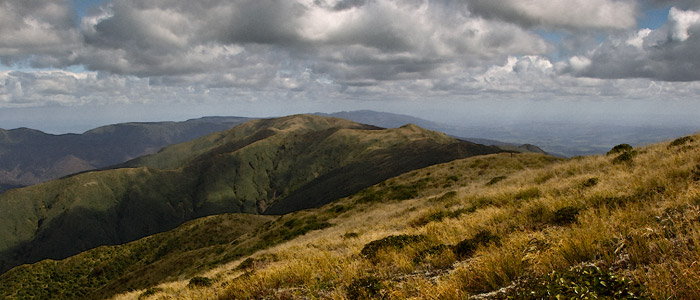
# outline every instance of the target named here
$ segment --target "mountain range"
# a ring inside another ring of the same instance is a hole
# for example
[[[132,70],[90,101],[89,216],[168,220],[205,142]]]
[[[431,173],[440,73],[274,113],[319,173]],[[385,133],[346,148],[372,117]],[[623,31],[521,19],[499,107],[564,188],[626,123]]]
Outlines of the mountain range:
[[[23,128],[8,130],[0,129],[0,193],[6,190],[35,184],[77,173],[112,166],[141,156],[155,153],[165,146],[188,141],[213,133],[224,130],[253,119],[242,117],[205,117],[181,122],[152,122],[124,123],[104,126],[93,129],[81,134],[68,134],[54,135],[31,129]],[[406,115],[364,110],[320,115],[342,118],[365,124],[373,125],[385,128],[395,128],[408,124],[414,124],[420,127],[441,132],[449,132],[451,127],[426,120]],[[507,151],[529,152],[545,152],[537,147],[530,145],[526,147],[492,140],[452,135],[457,138],[485,145],[496,145]],[[466,134],[470,132],[463,131],[458,133]]]
[[[31,129],[23,128],[8,130],[0,129],[0,191],[39,183],[84,171],[101,168],[120,163],[143,155],[155,153],[163,147],[172,144],[188,141],[211,133],[228,129],[250,119],[239,117],[208,117],[179,122],[127,123],[104,126],[79,134],[70,134],[54,135]]]
[[[15,266],[48,258],[61,259],[101,245],[121,244],[173,228],[189,220],[205,216],[224,213],[279,214],[320,206],[342,197],[348,196],[391,177],[416,169],[465,157],[502,152],[500,148],[463,141],[413,125],[406,125],[399,128],[385,129],[341,119],[308,115],[298,115],[281,118],[253,120],[224,131],[215,133],[187,142],[166,147],[157,153],[140,157],[102,170],[90,171],[24,188],[7,191],[0,196],[0,270],[5,271]]]

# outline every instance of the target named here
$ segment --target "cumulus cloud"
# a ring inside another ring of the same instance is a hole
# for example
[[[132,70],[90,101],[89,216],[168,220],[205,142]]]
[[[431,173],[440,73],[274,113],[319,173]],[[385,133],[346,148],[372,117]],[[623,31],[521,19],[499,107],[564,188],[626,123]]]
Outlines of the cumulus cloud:
[[[0,0],[0,59],[3,64],[62,67],[78,65],[88,72],[48,71],[0,73],[0,106],[35,106],[49,103],[67,105],[87,103],[227,98],[237,95],[291,99],[438,99],[467,97],[576,97],[580,95],[621,95],[624,90],[645,91],[648,79],[678,81],[700,80],[698,61],[700,12],[690,8],[694,1],[630,0],[515,1],[345,0],[200,0],[114,0],[104,2],[78,21],[70,0],[42,1],[36,0],[16,1]],[[672,2],[679,7],[670,10],[668,23],[658,30],[632,29],[643,5],[667,5]],[[537,33],[543,29],[563,32],[564,40],[554,45]],[[602,45],[596,38],[601,32],[610,36]]]
[[[584,30],[589,29],[627,29],[636,25],[636,19],[638,12],[637,2],[629,0],[534,0],[530,1],[512,0],[495,1],[489,0],[468,0],[470,10],[477,15],[514,23],[526,27],[543,27],[547,28]]]
[[[668,81],[695,81],[700,80],[700,19],[700,11],[682,10],[674,7],[670,9],[667,23],[657,30],[644,29],[622,36],[614,36],[583,57],[574,57],[569,60],[569,66],[564,70],[575,75],[600,78],[647,78]]]
[[[75,48],[79,46],[79,35],[75,23],[76,18],[72,3],[68,0],[47,1],[39,0],[25,0],[21,1],[5,0],[0,0],[0,62],[9,65],[20,63],[29,63],[34,66],[41,67],[60,65],[74,54]]]
[[[85,42],[74,61],[92,70],[150,78],[152,82],[162,84],[203,84],[213,87],[233,86],[262,88],[269,83],[274,83],[280,72],[302,77],[307,70],[344,90],[348,86],[372,86],[384,81],[418,79],[444,75],[457,71],[460,67],[489,64],[511,55],[535,55],[547,52],[552,48],[538,35],[511,24],[473,16],[462,6],[451,7],[447,2],[419,0],[407,1],[307,0],[287,1],[267,0],[209,1],[159,0],[145,2],[134,0],[114,0],[83,18],[80,27]]]

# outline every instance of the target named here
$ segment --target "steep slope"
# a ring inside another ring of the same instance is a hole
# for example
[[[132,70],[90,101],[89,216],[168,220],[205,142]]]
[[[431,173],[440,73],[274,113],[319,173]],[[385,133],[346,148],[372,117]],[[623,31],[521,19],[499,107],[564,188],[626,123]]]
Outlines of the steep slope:
[[[190,221],[170,231],[150,236],[124,245],[112,246],[103,246],[61,261],[45,260],[34,265],[27,265],[16,268],[0,277],[0,298],[5,299],[98,299],[110,296],[117,292],[123,292],[131,289],[147,287],[167,279],[176,279],[178,275],[189,274],[206,269],[207,265],[225,262],[250,253],[259,246],[260,242],[249,236],[254,230],[267,222],[273,221],[275,217],[246,214],[223,214]],[[242,243],[237,242],[240,238],[247,241]]]
[[[196,274],[247,256],[257,251],[271,248],[278,244],[312,232],[332,227],[354,216],[360,209],[368,207],[345,199],[318,209],[312,209],[291,213],[280,217],[233,214],[228,214],[206,217],[188,222],[171,231],[144,238],[124,245],[99,247],[61,261],[48,260],[15,268],[0,277],[0,297],[18,298],[34,294],[39,299],[47,299],[50,292],[68,299],[99,299],[120,292],[145,288],[164,281],[190,278]],[[483,157],[492,163],[487,170],[473,164],[473,160],[456,161],[450,166],[460,170],[461,176],[455,179],[442,172],[433,173],[434,179],[429,182],[420,177],[413,183],[417,197],[438,193],[447,186],[455,188],[468,185],[473,181],[485,180],[500,175],[509,175],[523,168],[538,168],[558,161],[557,159],[538,155],[519,155],[511,158],[509,154],[496,157]],[[235,225],[248,217],[265,222],[243,235],[231,234],[227,231],[241,231]],[[413,193],[408,186],[383,194],[383,201],[395,201]],[[250,267],[266,262],[257,259],[248,261]],[[238,272],[237,264],[223,268]],[[359,194],[365,199],[370,194],[370,189]]]
[[[305,212],[323,215],[335,210],[339,215],[324,220],[333,226],[309,232],[300,237],[193,277],[119,295],[112,299],[314,299],[548,299],[554,297],[572,299],[700,299],[700,251],[700,134],[660,144],[637,148],[621,145],[608,154],[563,160],[536,154],[500,154],[463,159],[403,174],[316,210]]]
[[[7,189],[31,185],[83,171],[100,168],[119,163],[144,155],[154,153],[165,146],[190,140],[212,133],[228,129],[250,119],[238,117],[208,117],[179,122],[127,123],[99,127],[81,134],[50,135],[40,131],[23,128],[11,130],[0,129],[0,193]]]
[[[410,126],[386,130],[341,119],[304,115],[251,121],[229,130],[165,148],[161,152],[128,162],[127,167],[86,173],[22,189],[12,190],[0,195],[0,270],[46,258],[60,259],[100,245],[120,244],[172,228],[194,218],[215,214],[239,212],[255,213],[268,212],[282,212],[319,206],[406,171],[469,156],[499,152],[499,149],[452,139],[442,134]],[[379,163],[380,170],[364,164],[368,160]],[[331,186],[326,183],[342,183],[342,187]],[[363,173],[363,169],[377,173]],[[354,178],[361,173],[363,178]]]

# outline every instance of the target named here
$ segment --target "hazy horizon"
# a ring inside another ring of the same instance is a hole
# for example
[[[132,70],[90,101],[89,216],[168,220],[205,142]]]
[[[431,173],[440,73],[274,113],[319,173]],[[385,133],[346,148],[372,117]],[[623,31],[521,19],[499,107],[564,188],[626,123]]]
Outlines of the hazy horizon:
[[[190,1],[60,0],[52,1],[12,1],[0,3],[0,15],[4,16],[0,33],[0,129],[27,127],[51,133],[80,133],[98,126],[126,122],[179,121],[207,116],[270,117],[302,113],[368,110],[404,114],[457,126],[487,127],[562,124],[588,126],[622,126],[663,128],[700,127],[700,3],[688,0],[503,1],[496,5],[488,1],[375,0],[215,1],[194,4]]]

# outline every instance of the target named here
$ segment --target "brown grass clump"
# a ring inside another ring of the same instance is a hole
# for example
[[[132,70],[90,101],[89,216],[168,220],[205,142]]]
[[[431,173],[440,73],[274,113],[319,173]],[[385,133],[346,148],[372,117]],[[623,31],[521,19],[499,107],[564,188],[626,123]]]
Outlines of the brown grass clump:
[[[188,288],[188,279],[122,295],[114,299],[465,299],[503,299],[518,294],[523,299],[537,299],[543,295],[557,295],[569,299],[575,289],[586,290],[586,297],[637,299],[700,299],[700,178],[700,136],[691,136],[680,140],[641,148],[622,146],[608,156],[594,156],[565,160],[534,154],[498,154],[455,161],[401,175],[324,208],[339,205],[349,208],[329,221],[334,226],[314,231],[230,264],[221,266],[200,276],[213,279],[211,286]],[[630,152],[630,161],[616,158]]]

